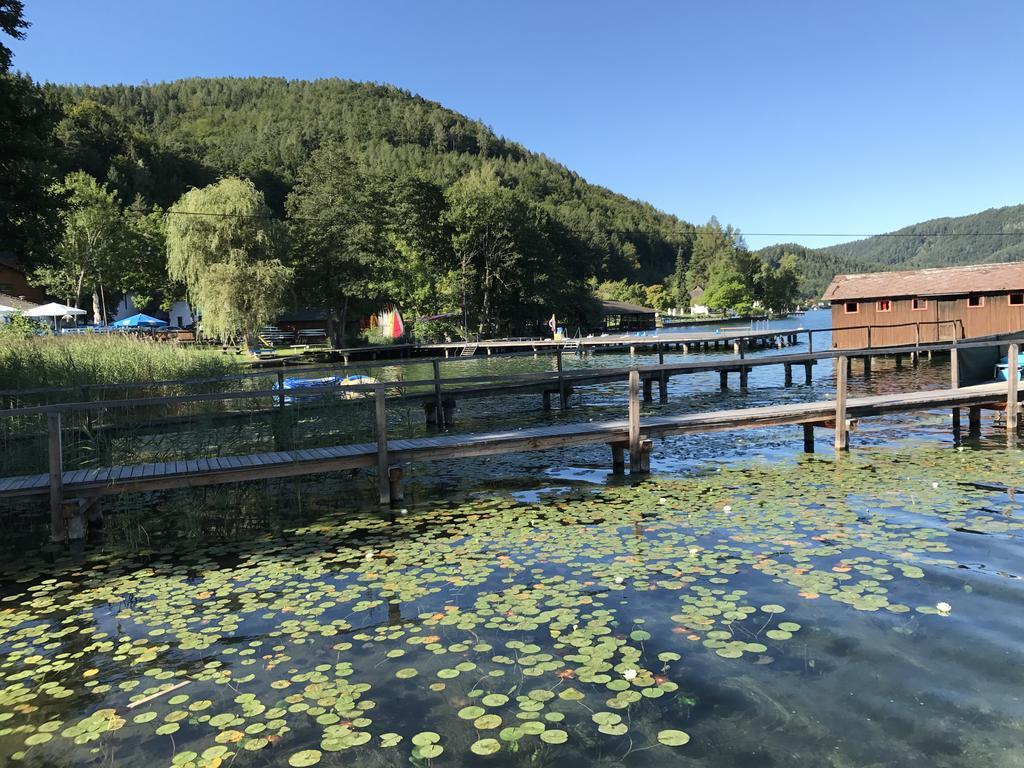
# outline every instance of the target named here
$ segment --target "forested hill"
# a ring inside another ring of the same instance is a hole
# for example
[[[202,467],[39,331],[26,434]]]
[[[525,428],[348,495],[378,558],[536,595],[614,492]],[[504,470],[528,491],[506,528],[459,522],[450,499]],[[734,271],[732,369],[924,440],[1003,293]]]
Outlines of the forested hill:
[[[673,271],[680,251],[686,259],[692,247],[693,229],[688,223],[586,181],[562,165],[496,135],[486,125],[395,87],[339,80],[295,81],[270,78],[215,78],[136,86],[47,86],[48,91],[70,111],[57,132],[70,154],[69,167],[84,169],[117,190],[125,203],[138,197],[166,208],[191,186],[202,186],[226,174],[250,178],[263,190],[271,207],[281,214],[300,165],[327,139],[341,142],[347,154],[372,173],[415,174],[443,187],[485,163],[493,167],[502,179],[548,209],[575,238],[589,249],[601,278],[657,283]],[[120,122],[111,126],[110,110]]]
[[[765,255],[784,252],[797,254],[800,263],[803,295],[819,299],[833,275],[852,272],[899,270],[1024,260],[1024,205],[990,209],[968,216],[939,218],[912,225],[888,234],[819,249],[811,249],[795,244],[772,246],[761,251]]]

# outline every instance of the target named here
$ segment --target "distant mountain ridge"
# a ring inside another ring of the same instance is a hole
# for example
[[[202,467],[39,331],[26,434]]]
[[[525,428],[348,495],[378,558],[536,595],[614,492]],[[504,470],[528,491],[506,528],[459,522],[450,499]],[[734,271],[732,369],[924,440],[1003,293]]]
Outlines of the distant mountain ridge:
[[[792,244],[775,245],[762,249],[761,253],[769,256],[786,252],[797,254],[800,261],[803,282],[800,290],[807,298],[820,298],[833,275],[856,272],[891,271],[1017,261],[1024,261],[1024,204],[990,209],[966,216],[937,218],[909,226],[887,234],[818,249]]]

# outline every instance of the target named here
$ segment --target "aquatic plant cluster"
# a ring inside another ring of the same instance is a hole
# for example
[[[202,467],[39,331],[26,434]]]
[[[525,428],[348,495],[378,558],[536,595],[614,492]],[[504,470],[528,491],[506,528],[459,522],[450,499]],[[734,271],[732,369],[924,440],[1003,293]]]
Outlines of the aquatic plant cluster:
[[[330,510],[312,524],[278,535],[162,551],[108,552],[71,563],[9,566],[0,575],[0,756],[29,765],[143,764],[182,766],[429,764],[588,764],[599,757],[670,764],[700,745],[694,728],[704,716],[687,679],[687,660],[724,665],[768,664],[794,653],[815,614],[804,607],[829,602],[837,610],[921,615],[923,621],[943,622],[958,606],[927,601],[926,568],[952,565],[944,527],[918,527],[889,513],[910,502],[947,522],[995,532],[1021,528],[978,490],[950,481],[963,465],[974,480],[1004,477],[1012,453],[920,449],[912,461],[876,450],[840,464],[810,458],[792,466],[758,465],[722,469],[703,477],[606,487],[523,502],[501,495],[386,515]]]

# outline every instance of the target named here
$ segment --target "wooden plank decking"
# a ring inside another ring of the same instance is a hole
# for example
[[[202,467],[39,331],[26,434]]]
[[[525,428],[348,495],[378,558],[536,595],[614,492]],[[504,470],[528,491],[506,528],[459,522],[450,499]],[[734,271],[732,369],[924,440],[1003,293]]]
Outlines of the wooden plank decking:
[[[248,455],[69,471],[62,473],[64,498],[190,487],[329,472],[379,465],[378,443],[359,444]],[[520,452],[599,443],[619,444],[629,439],[628,419],[596,423],[580,423],[481,433],[459,434],[387,441],[387,460],[394,464]],[[836,414],[836,401],[816,402],[727,410],[678,416],[641,419],[640,431],[644,438],[691,433],[826,422]],[[1008,387],[1004,382],[969,387],[847,399],[845,412],[850,419],[899,412],[1006,404]],[[37,475],[0,478],[0,498],[48,494],[49,475]]]

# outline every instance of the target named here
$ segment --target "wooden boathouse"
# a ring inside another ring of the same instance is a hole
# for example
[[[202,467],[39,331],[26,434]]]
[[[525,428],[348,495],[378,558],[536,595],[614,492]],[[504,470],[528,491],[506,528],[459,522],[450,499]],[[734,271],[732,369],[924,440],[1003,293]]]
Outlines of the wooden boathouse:
[[[1024,328],[1024,262],[1018,262],[894,272],[883,272],[837,275],[830,284],[823,297],[832,307],[833,349],[847,349],[902,346],[964,339],[1016,332]]]

